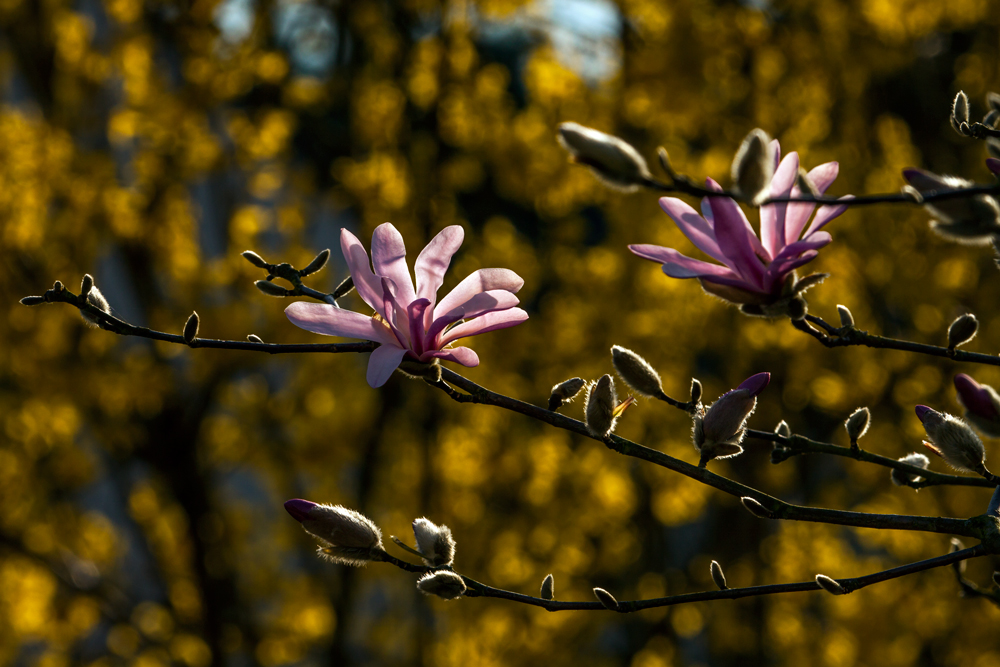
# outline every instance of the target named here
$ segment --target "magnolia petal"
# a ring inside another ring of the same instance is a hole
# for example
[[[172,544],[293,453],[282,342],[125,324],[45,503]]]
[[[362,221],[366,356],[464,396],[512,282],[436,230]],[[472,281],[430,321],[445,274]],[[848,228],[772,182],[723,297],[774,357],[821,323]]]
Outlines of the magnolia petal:
[[[396,290],[395,295],[402,304],[410,304],[416,297],[411,277],[406,262],[406,253],[405,246],[402,236],[392,224],[387,222],[378,226],[373,233],[371,249],[373,267],[376,274],[381,277],[389,278],[393,283]]]
[[[407,315],[409,327],[409,338],[412,352],[417,356],[421,355],[425,349],[424,342],[424,328],[423,324],[425,311],[430,307],[431,303],[427,298],[420,298],[411,303],[407,308]]]
[[[785,245],[786,231],[786,219],[788,204],[784,203],[779,203],[760,207],[761,240],[770,257],[775,257]],[[797,152],[790,152],[780,163],[772,179],[768,193],[770,198],[783,197],[788,197],[791,193],[797,177],[799,165]]]
[[[391,375],[398,367],[408,350],[389,344],[384,344],[374,350],[370,357],[366,375],[366,379],[371,387],[378,388],[385,384]]]
[[[475,271],[465,278],[446,296],[435,307],[435,316],[440,316],[463,304],[477,294],[493,290],[505,290],[515,294],[523,285],[523,280],[514,272],[508,269],[498,268],[488,268]]]
[[[788,204],[785,225],[785,243],[790,245],[800,237],[802,231],[816,207],[813,203]],[[839,172],[839,165],[836,161],[820,165],[808,172],[807,177],[819,194],[824,194],[836,178]],[[792,189],[791,197],[797,197],[803,194],[797,186]]]
[[[811,234],[801,241],[797,241],[785,247],[779,255],[775,258],[775,262],[781,262],[786,259],[797,256],[808,250],[817,250],[828,245],[832,240],[832,236],[827,232],[822,231]]]
[[[844,204],[838,205],[825,205],[820,207],[815,216],[812,223],[807,230],[804,236],[808,237],[824,227],[828,223],[842,214],[848,209],[848,205]],[[840,201],[848,201],[854,199],[854,195],[846,195],[839,198]]]
[[[742,278],[760,290],[763,285],[764,267],[754,250],[750,237],[756,239],[743,212],[734,200],[724,197],[711,197],[710,202],[714,217],[715,235],[720,248],[728,259],[728,264],[739,273]],[[708,178],[708,185],[718,187],[717,183]]]
[[[352,311],[337,308],[329,304],[304,302],[294,302],[285,309],[285,314],[292,323],[299,327],[317,334],[363,339],[383,343],[395,344],[395,337],[386,326],[372,317]]]
[[[717,244],[712,227],[691,206],[679,199],[664,197],[659,200],[660,206],[672,219],[685,236],[698,248],[713,258],[721,262],[726,262],[726,258]]]
[[[342,252],[348,265],[355,287],[359,295],[373,309],[385,317],[380,280],[373,273],[370,264],[368,255],[358,238],[346,228],[342,228],[340,239]]]
[[[630,251],[639,256],[662,264],[664,273],[670,277],[679,278],[691,278],[709,276],[725,277],[741,283],[745,283],[738,274],[727,267],[688,257],[671,248],[645,244],[628,245]]]
[[[467,367],[474,367],[479,365],[480,361],[478,356],[475,351],[467,347],[456,347],[448,349],[433,351],[426,353],[422,359],[437,358],[447,361],[453,361]]]
[[[439,232],[418,255],[414,267],[416,279],[416,297],[428,299],[432,305],[436,300],[436,295],[453,256],[463,243],[465,233],[463,228],[458,225],[452,225]]]
[[[487,313],[481,316],[462,323],[449,330],[441,337],[440,344],[444,346],[451,342],[460,338],[476,335],[514,326],[528,319],[528,314],[520,308],[511,308],[506,310]]]
[[[749,242],[753,249],[756,255],[766,261],[770,261],[771,255],[763,246],[760,241],[755,230],[737,204],[736,208],[740,211],[740,216],[744,224]],[[714,214],[711,214],[711,198],[704,198],[702,202],[703,215],[705,210],[709,211],[710,215],[704,216],[711,226],[714,234],[715,227]],[[722,191],[722,187],[715,181],[709,178],[706,182],[709,188],[717,191]],[[717,235],[715,240],[719,241]]]
[[[460,306],[435,319],[426,334],[427,348],[438,346],[431,343],[437,335],[449,325],[461,319],[470,319],[489,312],[503,310],[516,306],[519,302],[518,298],[513,294],[504,290],[491,290],[476,295]]]
[[[399,302],[395,296],[396,287],[389,278],[382,277],[381,282],[383,289],[383,306],[386,313],[386,321],[401,346],[409,349],[409,324],[407,311]]]
[[[784,277],[793,270],[809,262],[818,255],[818,251],[814,250],[809,250],[796,257],[789,258],[771,264],[767,271],[772,284],[780,284]]]

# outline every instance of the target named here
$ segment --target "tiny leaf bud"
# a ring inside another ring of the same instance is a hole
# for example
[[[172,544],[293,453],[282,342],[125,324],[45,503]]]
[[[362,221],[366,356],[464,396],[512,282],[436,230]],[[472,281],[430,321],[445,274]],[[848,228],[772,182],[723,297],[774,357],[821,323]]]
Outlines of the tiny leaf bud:
[[[814,579],[818,585],[826,591],[834,595],[842,595],[847,593],[843,586],[833,579],[823,574],[817,574]]]
[[[299,271],[299,276],[304,277],[313,274],[324,268],[331,254],[329,249],[324,249],[303,269]]]
[[[857,440],[864,436],[868,429],[871,421],[869,408],[865,407],[860,407],[851,414],[844,424],[852,445],[856,444]]]
[[[791,437],[791,431],[789,426],[786,421],[783,420],[778,423],[774,430],[774,433],[782,437],[787,438]]]
[[[82,279],[80,297],[85,299],[89,294],[90,290],[94,287],[94,281],[93,277],[89,274],[85,274]]]
[[[545,600],[554,600],[554,578],[552,574],[548,574],[544,579],[541,586],[540,597]]]
[[[557,384],[552,387],[548,405],[549,411],[554,411],[573,400],[580,392],[584,387],[586,383],[582,378],[575,377]]]
[[[417,581],[417,587],[422,593],[439,597],[446,600],[458,599],[466,592],[467,588],[465,583],[461,576],[453,572],[445,570],[428,572]]]
[[[967,127],[963,129],[962,124],[968,125],[969,121],[969,103],[968,98],[963,91],[959,91],[954,99],[950,118],[950,122],[954,130],[965,137],[969,134]]]
[[[349,276],[341,282],[334,291],[333,294],[334,299],[338,299],[346,295],[354,289],[353,276]]]
[[[972,429],[963,421],[949,414],[937,412],[927,406],[917,405],[915,411],[923,425],[929,441],[922,443],[930,450],[944,459],[947,464],[956,470],[968,472],[980,472],[985,470],[985,449],[982,442]]]
[[[110,314],[110,305],[100,290],[96,286],[92,286],[87,295],[87,301],[90,305],[95,307],[107,314]],[[95,326],[100,326],[100,321],[96,316],[81,310],[81,315],[88,324]],[[56,282],[62,289],[61,283]]]
[[[842,327],[855,327],[855,322],[852,313],[845,305],[837,305],[838,313]]]
[[[963,543],[958,538],[952,537],[950,541],[949,553],[954,553],[963,550],[965,547]],[[956,574],[960,576],[965,573],[967,565],[967,561],[964,560],[958,561],[952,564]]]
[[[183,339],[189,345],[194,342],[197,337],[200,324],[200,319],[196,311],[192,313],[187,320],[183,329]]]
[[[620,607],[618,602],[613,595],[604,589],[598,587],[594,587],[593,592],[598,601],[606,608],[613,611],[619,611]]]
[[[767,189],[774,174],[775,164],[774,150],[771,146],[771,139],[762,129],[754,129],[745,137],[734,158],[731,169],[734,189],[755,204],[759,204],[766,197]]]
[[[421,554],[426,565],[432,567],[450,566],[454,560],[456,545],[449,527],[442,525],[437,525],[425,518],[417,518],[412,524],[418,550]]]
[[[727,590],[728,588],[725,576],[720,565],[716,560],[712,560],[710,566],[710,570],[712,578],[715,583],[720,590]]]
[[[901,486],[908,485],[922,481],[923,478],[918,475],[895,469],[890,470],[890,478],[893,484],[897,486]],[[919,468],[928,469],[930,461],[924,454],[914,452],[898,459],[899,462],[905,463]]]
[[[571,155],[572,161],[588,166],[597,177],[609,187],[625,192],[633,192],[640,186],[649,182],[652,178],[645,160],[634,147],[617,137],[572,122],[560,123],[558,139],[560,143]]]
[[[53,285],[52,290],[55,292],[61,292],[64,290],[64,286],[62,282],[58,280],[56,280]]]
[[[741,497],[741,502],[746,509],[755,516],[759,518],[772,518],[772,513],[763,506],[760,502],[749,496]]]
[[[247,250],[242,253],[242,256],[248,261],[255,266],[262,269],[266,269],[270,266],[263,258],[253,251]]]
[[[968,313],[960,316],[953,321],[948,330],[948,348],[952,350],[972,340],[976,335],[978,328],[978,321],[974,314]]]
[[[27,296],[20,299],[20,304],[27,306],[34,306],[42,304],[46,302],[44,296]]]
[[[248,334],[247,338],[249,342],[257,343],[261,344],[265,342],[258,336],[254,334]]]
[[[703,394],[703,387],[699,380],[692,378],[690,390],[690,404],[697,405],[700,401]]]
[[[286,297],[291,296],[290,290],[288,290],[267,280],[259,280],[255,282],[255,286],[263,293],[269,296],[278,297]]]
[[[660,164],[665,173],[673,179],[677,176],[672,166],[667,150],[662,146],[657,149],[657,156]]]
[[[614,412],[617,405],[617,398],[613,380],[610,375],[605,374],[597,381],[588,385],[585,416],[586,425],[593,435],[600,438],[604,438],[614,430],[616,421]]]
[[[377,526],[369,519],[358,512],[339,506],[319,504],[299,499],[288,500],[284,505],[289,514],[302,524],[304,530],[320,540],[319,554],[336,563],[355,566],[361,566],[373,559],[382,548],[381,533]]]
[[[616,345],[611,348],[613,365],[616,371],[623,381],[636,392],[641,395],[649,397],[657,397],[664,395],[660,377],[656,371],[646,360],[636,353],[626,348]]]

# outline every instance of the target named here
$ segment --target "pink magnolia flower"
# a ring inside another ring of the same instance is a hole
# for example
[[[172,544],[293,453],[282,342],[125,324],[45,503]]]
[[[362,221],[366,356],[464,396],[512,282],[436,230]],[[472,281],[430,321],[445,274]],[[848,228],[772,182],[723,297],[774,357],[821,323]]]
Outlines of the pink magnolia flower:
[[[660,199],[660,205],[695,246],[719,263],[712,263],[684,256],[675,249],[646,244],[629,245],[629,249],[638,256],[661,263],[665,274],[675,278],[698,278],[705,290],[734,303],[767,306],[786,296],[786,280],[794,270],[815,258],[819,250],[833,239],[822,228],[846,210],[846,205],[821,206],[807,229],[806,225],[816,208],[814,203],[779,203],[760,207],[760,239],[735,200],[723,197],[707,197],[702,200],[702,216],[681,199],[666,197]],[[781,148],[776,140],[771,143],[777,167],[767,192],[770,197],[795,197],[803,194],[796,184],[799,167],[799,157],[794,151],[778,163]],[[817,166],[808,173],[808,178],[819,193],[824,193],[836,178],[840,167],[836,161]],[[712,179],[706,179],[707,188],[721,192],[721,186]]]
[[[366,339],[382,344],[372,352],[367,371],[367,381],[373,388],[382,386],[405,357],[429,363],[438,359],[454,361],[468,367],[478,366],[479,358],[469,347],[450,347],[458,339],[516,325],[528,319],[527,312],[515,307],[520,302],[514,295],[524,282],[514,271],[500,268],[481,269],[470,274],[438,303],[437,294],[452,257],[464,239],[464,229],[459,226],[449,226],[436,235],[421,252],[415,261],[416,289],[409,272],[403,238],[391,223],[384,223],[375,229],[372,240],[372,264],[360,241],[346,229],[341,230],[341,247],[358,294],[376,313],[370,316],[321,303],[295,302],[286,309],[286,315],[297,326],[319,334]]]

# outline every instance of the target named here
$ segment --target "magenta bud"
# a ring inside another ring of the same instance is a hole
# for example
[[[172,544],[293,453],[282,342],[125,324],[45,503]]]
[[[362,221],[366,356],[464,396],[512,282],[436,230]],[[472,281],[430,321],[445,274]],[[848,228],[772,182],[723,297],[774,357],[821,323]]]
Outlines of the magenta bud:
[[[988,419],[996,419],[1000,417],[994,405],[989,392],[986,388],[967,374],[957,374],[953,380],[961,403],[970,412]]]
[[[925,421],[925,417],[929,414],[935,413],[935,411],[929,407],[924,405],[916,405],[915,408],[915,413],[922,423]]]
[[[310,501],[299,499],[293,499],[285,502],[284,506],[287,512],[295,519],[301,523],[309,518],[311,509],[318,505]]]
[[[758,395],[765,389],[769,382],[770,378],[770,372],[763,372],[754,375],[746,379],[743,383],[739,385],[737,389],[745,389],[751,394],[749,395],[755,397]]]
[[[989,170],[994,174],[1000,176],[1000,160],[991,157],[986,159],[986,165]]]

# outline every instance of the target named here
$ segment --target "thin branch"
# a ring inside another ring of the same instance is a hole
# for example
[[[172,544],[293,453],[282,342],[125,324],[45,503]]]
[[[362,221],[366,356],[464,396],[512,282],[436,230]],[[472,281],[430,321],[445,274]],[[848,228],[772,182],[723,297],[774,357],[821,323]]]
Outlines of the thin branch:
[[[797,434],[787,438],[773,432],[747,429],[746,433],[748,437],[771,442],[781,445],[789,450],[788,456],[812,453],[826,454],[851,458],[859,461],[871,463],[921,477],[922,481],[909,483],[906,485],[917,489],[930,486],[945,485],[984,487],[994,487],[995,484],[981,477],[971,477],[934,472],[887,457],[871,453],[860,448],[856,449],[816,441]]]
[[[602,440],[592,435],[584,423],[561,414],[493,392],[446,368],[442,368],[442,379],[466,392],[468,396],[459,401],[491,405],[522,414],[574,433],[603,442],[607,447],[624,455],[635,457],[674,471],[738,498],[749,497],[757,501],[776,519],[807,521],[849,526],[901,530],[911,530],[978,537],[977,529],[968,521],[954,518],[875,514],[799,506],[782,501],[763,492],[711,472],[615,435],[611,435]]]

